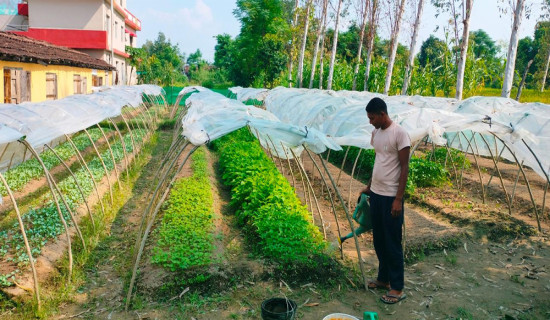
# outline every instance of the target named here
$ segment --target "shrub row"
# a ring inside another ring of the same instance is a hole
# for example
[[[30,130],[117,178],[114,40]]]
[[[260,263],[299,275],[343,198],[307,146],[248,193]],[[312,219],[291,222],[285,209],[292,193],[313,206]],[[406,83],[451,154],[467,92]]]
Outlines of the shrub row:
[[[181,271],[196,266],[209,265],[212,259],[213,243],[213,221],[212,214],[213,202],[206,155],[203,148],[198,148],[192,156],[193,176],[180,179],[175,183],[170,193],[170,198],[165,204],[164,214],[158,232],[158,238],[157,243],[153,250],[152,262],[174,271]]]
[[[437,148],[432,162],[431,157],[431,153],[422,157],[413,156],[409,164],[409,175],[407,183],[407,193],[412,193],[418,187],[442,186],[450,183],[448,170],[444,167],[446,150],[445,148]],[[361,150],[355,171],[355,175],[359,174],[358,179],[366,183],[371,177],[375,159],[375,153],[373,149]],[[355,160],[359,153],[360,149],[356,147],[350,147],[345,161],[344,168],[346,172],[351,173]],[[330,151],[329,161],[340,168],[346,151]],[[447,168],[453,160],[455,164],[460,163],[461,166],[466,160],[466,167],[469,167],[469,161],[458,151],[455,149],[448,161]]]
[[[296,263],[307,265],[313,263],[311,258],[315,256],[324,256],[326,243],[318,229],[311,221],[310,215],[295,194],[294,190],[285,178],[281,175],[272,161],[266,156],[256,139],[244,128],[213,142],[213,147],[219,151],[223,182],[232,188],[231,193],[232,197],[231,204],[236,210],[236,215],[238,222],[244,229],[251,246],[259,253],[265,257],[282,265]]]

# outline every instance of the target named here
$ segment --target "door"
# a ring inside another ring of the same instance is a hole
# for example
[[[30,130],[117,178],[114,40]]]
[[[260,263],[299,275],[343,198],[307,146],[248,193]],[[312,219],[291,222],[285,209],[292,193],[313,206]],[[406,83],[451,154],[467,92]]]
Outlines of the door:
[[[11,73],[10,69],[4,69],[4,103],[11,103]]]
[[[53,73],[47,73],[46,76],[46,99],[49,100],[56,100],[57,98],[57,74]]]

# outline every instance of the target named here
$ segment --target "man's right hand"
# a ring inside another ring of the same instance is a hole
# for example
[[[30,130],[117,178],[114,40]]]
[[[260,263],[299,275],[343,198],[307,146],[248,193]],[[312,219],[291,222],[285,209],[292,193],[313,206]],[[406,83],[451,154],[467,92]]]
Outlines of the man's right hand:
[[[363,189],[362,188],[361,193],[364,194],[370,195],[370,186],[368,185]]]

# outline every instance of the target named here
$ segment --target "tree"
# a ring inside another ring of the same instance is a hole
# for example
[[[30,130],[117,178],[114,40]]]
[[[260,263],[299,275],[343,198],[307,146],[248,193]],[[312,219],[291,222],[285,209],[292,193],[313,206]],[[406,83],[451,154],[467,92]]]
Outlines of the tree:
[[[543,93],[547,77],[550,60],[550,21],[541,21],[536,24],[534,39],[534,44],[537,50],[535,58],[535,68],[536,72],[533,80],[540,85],[540,91]],[[532,87],[535,87],[536,83],[532,83]]]
[[[518,42],[518,31],[520,27],[522,18],[524,13],[525,5],[525,0],[518,0],[513,7],[513,21],[512,28],[508,50],[502,90],[501,96],[509,99],[513,83]]]
[[[147,55],[146,51],[142,48],[135,48],[130,46],[126,46],[126,52],[130,55],[129,59],[129,63],[131,67],[130,75],[132,75],[134,71],[134,69],[140,71],[142,70],[141,66],[147,59]],[[131,80],[129,76],[128,78],[128,82],[132,81]],[[140,80],[139,76],[138,78],[138,82]]]
[[[463,6],[465,5],[465,11],[463,14],[463,35],[460,44],[460,57],[459,62],[457,68],[457,78],[455,98],[459,100],[462,100],[464,81],[464,76],[469,40],[469,23],[473,4],[473,0],[465,0],[465,4],[463,1]]]
[[[359,71],[359,67],[361,62],[361,56],[364,39],[365,32],[365,28],[367,23],[367,18],[370,0],[365,0],[364,3],[361,1],[360,3],[364,5],[360,5],[361,18],[362,16],[361,22],[359,39],[358,46],[356,62],[353,75],[353,79],[352,90],[356,90],[356,86],[357,76]]]
[[[398,39],[400,31],[401,22],[406,2],[406,0],[400,0],[399,7],[395,9],[394,16],[394,21],[391,28],[390,49],[389,58],[384,89],[384,94],[388,94],[389,92],[395,59],[396,54],[398,45]]]
[[[519,101],[520,96],[528,75],[529,70],[534,60],[537,50],[534,41],[530,37],[526,37],[518,41],[518,54],[516,60],[516,69],[521,70],[522,66],[524,70],[519,86],[518,84],[518,90],[516,98]]]
[[[215,47],[214,61],[214,65],[219,68],[229,71],[233,62],[235,58],[234,53],[234,41],[229,34],[222,34],[216,36],[217,43]]]
[[[371,12],[368,25],[367,45],[366,49],[367,51],[365,64],[364,91],[368,91],[368,81],[370,73],[372,57],[374,46],[374,42],[376,34],[376,27],[378,22],[378,18],[379,10],[378,12],[379,4],[379,0],[372,0]]]
[[[329,73],[327,81],[327,89],[331,91],[333,78],[334,71],[334,67],[336,56],[336,52],[338,39],[338,35],[340,16],[341,8],[343,1],[344,0],[338,0],[338,5],[336,13],[335,27],[334,32],[333,43],[330,63],[329,68]]]
[[[143,53],[135,52],[136,56],[136,60],[142,60],[137,66],[139,73],[138,81],[141,83],[153,83],[165,86],[171,85],[175,82],[179,81],[183,82],[185,78],[182,72],[183,62],[185,59],[184,55],[180,52],[178,45],[172,45],[169,39],[161,32],[160,32],[156,40],[152,41],[148,40],[142,47]]]
[[[298,84],[299,89],[300,88],[302,87],[303,77],[304,58],[307,41],[307,37],[309,29],[310,13],[310,8],[311,10],[313,0],[309,0],[306,4],[306,10],[304,19],[305,19],[303,35],[302,40],[300,53],[297,78],[296,80]]]
[[[316,39],[315,47],[312,60],[311,69],[310,81],[309,85],[309,89],[313,89],[313,81],[314,81],[317,58],[319,50],[319,45],[322,39],[324,44],[324,34],[327,22],[326,23],[327,18],[328,0],[323,0],[323,4],[321,16],[320,20],[320,24],[318,27]],[[322,50],[324,51],[324,46],[323,44]]]
[[[288,55],[286,49],[286,45],[289,41],[291,37],[290,32],[290,27],[286,15],[284,0],[237,0],[237,7],[234,11],[234,15],[241,21],[241,30],[235,41],[234,52],[234,58],[231,67],[230,77],[237,85],[248,86],[257,81],[262,81],[262,79],[274,79],[277,75],[271,74],[284,67],[288,60]],[[274,67],[274,63],[280,63],[285,56],[285,61],[282,67]],[[268,70],[261,70],[258,65],[268,67]],[[283,50],[280,52],[275,52],[272,50]],[[262,50],[268,50],[268,52],[262,52]]]
[[[407,95],[408,87],[411,78],[412,72],[414,65],[414,49],[416,46],[419,28],[422,15],[423,12],[424,0],[418,0],[418,8],[416,14],[416,18],[411,39],[410,47],[409,52],[409,57],[405,71],[404,80],[401,95]]]
[[[484,59],[496,59],[496,55],[498,52],[498,48],[494,40],[483,30],[479,29],[470,33],[471,45],[473,46],[473,50],[476,57]]]
[[[543,92],[545,88],[546,81],[550,64],[550,45],[548,45],[550,42],[550,38],[546,43],[548,46],[547,51],[546,63],[544,64],[543,71],[543,77],[541,81],[541,87],[540,91]],[[544,1],[543,2],[543,13],[541,17],[546,19],[550,19],[550,0],[546,0]]]
[[[421,67],[426,67],[429,61],[433,65],[443,65],[443,57],[445,53],[448,49],[445,42],[430,34],[430,37],[424,41],[421,47],[420,51],[418,55],[418,62]]]

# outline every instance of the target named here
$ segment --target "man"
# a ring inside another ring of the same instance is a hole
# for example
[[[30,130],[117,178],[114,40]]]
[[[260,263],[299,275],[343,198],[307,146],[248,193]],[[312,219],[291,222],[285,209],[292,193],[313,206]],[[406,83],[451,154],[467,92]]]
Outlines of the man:
[[[374,248],[379,261],[379,269],[377,279],[369,283],[369,289],[388,289],[387,293],[381,297],[382,302],[393,304],[405,299],[407,295],[403,292],[404,284],[404,264],[402,244],[402,230],[404,210],[404,202],[403,198],[405,190],[409,167],[410,139],[406,131],[389,117],[386,104],[381,98],[374,98],[366,105],[366,112],[371,125],[375,127],[372,133],[371,144],[374,148],[376,155],[371,181],[362,192],[370,195],[370,207],[372,215]]]

